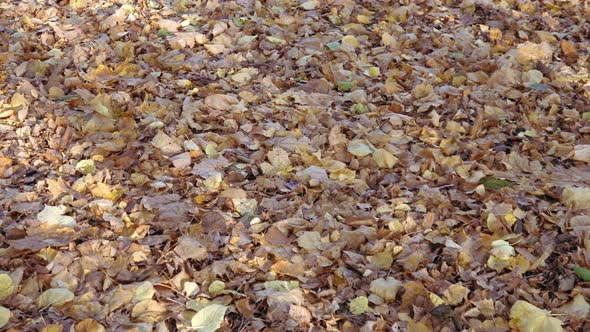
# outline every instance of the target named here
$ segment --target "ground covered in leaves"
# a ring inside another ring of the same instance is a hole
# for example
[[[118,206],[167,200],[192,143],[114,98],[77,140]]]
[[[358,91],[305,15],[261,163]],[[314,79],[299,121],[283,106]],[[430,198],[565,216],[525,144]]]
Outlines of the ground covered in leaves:
[[[586,1],[569,0],[287,1],[162,1],[25,0],[0,2],[0,325],[13,331],[174,331],[183,330],[214,331],[309,330],[316,331],[589,331],[590,263],[590,143],[589,8]]]

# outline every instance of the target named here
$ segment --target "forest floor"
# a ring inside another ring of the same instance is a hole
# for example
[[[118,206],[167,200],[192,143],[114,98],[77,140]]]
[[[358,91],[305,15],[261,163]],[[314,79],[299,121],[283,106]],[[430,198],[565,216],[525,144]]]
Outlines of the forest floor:
[[[360,331],[590,331],[590,74],[590,8],[586,1],[470,0],[387,1],[317,0],[156,1],[26,0],[0,2],[0,326],[11,331]]]

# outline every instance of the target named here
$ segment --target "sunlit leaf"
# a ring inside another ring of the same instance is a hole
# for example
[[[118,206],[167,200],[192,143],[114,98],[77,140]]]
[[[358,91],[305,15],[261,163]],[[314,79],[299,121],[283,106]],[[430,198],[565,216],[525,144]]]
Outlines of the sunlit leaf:
[[[0,274],[0,300],[3,300],[9,297],[14,291],[14,283],[11,277],[7,274]]]
[[[220,327],[225,315],[226,310],[228,309],[226,306],[218,304],[211,304],[201,309],[192,317],[191,322],[191,328],[201,332],[211,332],[215,331]]]
[[[37,302],[40,307],[55,306],[59,306],[64,304],[73,300],[75,296],[71,291],[65,288],[53,288],[45,291],[37,298]]]
[[[369,306],[368,305],[368,298],[364,296],[359,296],[354,299],[350,302],[349,307],[350,312],[354,315],[360,315],[370,310]]]
[[[511,307],[510,314],[510,321],[509,323],[511,327],[523,332],[558,332],[563,331],[562,322],[558,319],[550,316],[550,312],[536,307],[533,305],[525,301],[518,301]]]

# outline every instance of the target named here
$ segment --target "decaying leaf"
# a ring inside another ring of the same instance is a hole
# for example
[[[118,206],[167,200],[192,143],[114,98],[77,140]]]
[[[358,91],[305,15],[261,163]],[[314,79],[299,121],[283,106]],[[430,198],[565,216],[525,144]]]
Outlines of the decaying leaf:
[[[9,330],[82,331],[250,330],[255,331],[534,331],[588,331],[587,295],[590,219],[590,90],[587,0],[350,1],[160,0],[122,1],[61,0],[57,1],[0,1],[0,263],[0,325]],[[540,307],[515,303],[517,296]]]

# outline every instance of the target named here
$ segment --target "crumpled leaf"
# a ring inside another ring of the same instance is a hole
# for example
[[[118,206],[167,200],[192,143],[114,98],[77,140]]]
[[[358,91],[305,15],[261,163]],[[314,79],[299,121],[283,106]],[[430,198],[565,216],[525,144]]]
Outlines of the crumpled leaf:
[[[80,160],[76,165],[76,170],[85,175],[89,174],[93,174],[96,170],[94,160],[90,159]]]
[[[525,301],[519,300],[511,307],[510,314],[510,320],[509,324],[511,328],[515,328],[522,332],[559,332],[563,331],[562,322],[558,319],[550,316],[551,312],[539,308]]]
[[[553,47],[549,43],[545,42],[538,44],[530,42],[526,42],[517,46],[516,53],[516,60],[521,64],[525,65],[531,62],[536,61],[548,60],[552,58],[553,52]]]
[[[395,157],[392,153],[386,150],[382,149],[378,149],[373,152],[373,159],[379,168],[392,168],[396,165],[399,160],[399,159]]]
[[[510,265],[513,257],[516,253],[514,248],[507,241],[501,240],[497,240],[492,242],[492,248],[490,251],[490,257],[488,258],[487,265],[491,268],[499,272]]]
[[[42,222],[46,223],[50,225],[55,225],[67,227],[71,227],[76,226],[76,220],[70,216],[64,215],[66,211],[66,207],[62,205],[58,206],[51,206],[45,205],[44,209],[37,214],[37,219]]]
[[[182,147],[173,139],[162,131],[159,131],[156,136],[152,139],[151,143],[157,148],[161,150],[164,155],[170,155],[168,156],[179,154],[182,152]]]
[[[563,191],[561,197],[561,201],[568,206],[573,206],[571,207],[585,209],[590,208],[590,188],[586,187],[566,187]]]
[[[211,304],[201,309],[192,317],[191,322],[191,328],[201,332],[211,332],[215,331],[220,327],[225,315],[225,313],[228,307],[218,304]]]
[[[575,317],[582,318],[587,317],[590,312],[590,305],[582,294],[577,294],[573,300],[563,305],[556,310],[556,312],[566,314]]]
[[[399,290],[402,288],[403,284],[398,280],[392,277],[387,277],[386,279],[380,278],[373,280],[370,285],[370,292],[379,296],[387,302],[392,302],[394,301]]]
[[[232,106],[238,103],[238,99],[231,95],[214,94],[206,97],[205,100],[205,104],[210,107],[214,109],[223,111],[226,110],[230,110]]]
[[[65,288],[52,288],[45,291],[37,298],[37,302],[40,307],[55,306],[59,306],[69,302],[73,300],[75,296],[71,291]]]
[[[306,231],[308,232],[303,232],[298,238],[297,242],[300,247],[305,249],[308,250],[317,250],[321,244],[321,236],[319,232],[312,231],[312,232]]]
[[[463,300],[467,299],[468,293],[469,295],[470,290],[462,285],[455,284],[448,287],[443,293],[444,296],[447,303],[452,306],[460,304]]]
[[[590,163],[590,144],[584,144],[582,145],[578,145],[574,146],[574,154],[573,159],[576,160],[585,162]]]

